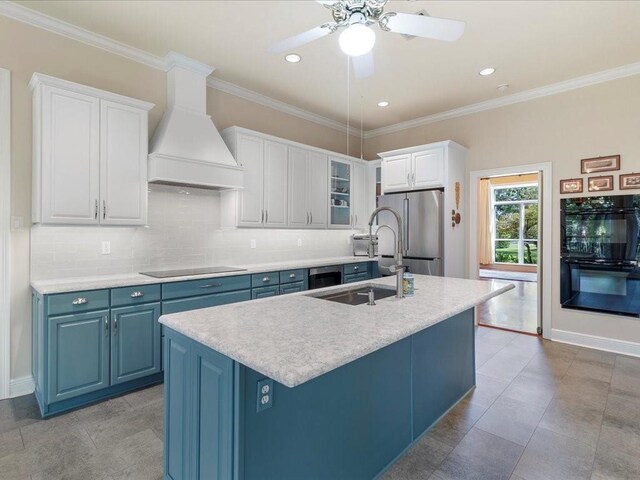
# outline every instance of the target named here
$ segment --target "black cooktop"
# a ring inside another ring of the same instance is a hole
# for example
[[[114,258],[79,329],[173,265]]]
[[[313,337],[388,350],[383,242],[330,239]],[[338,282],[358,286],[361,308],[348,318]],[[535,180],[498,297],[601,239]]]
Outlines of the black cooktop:
[[[211,267],[193,268],[184,269],[168,270],[145,272],[140,272],[140,274],[156,278],[165,278],[197,275],[210,274],[247,271],[246,269],[223,266],[215,266]]]

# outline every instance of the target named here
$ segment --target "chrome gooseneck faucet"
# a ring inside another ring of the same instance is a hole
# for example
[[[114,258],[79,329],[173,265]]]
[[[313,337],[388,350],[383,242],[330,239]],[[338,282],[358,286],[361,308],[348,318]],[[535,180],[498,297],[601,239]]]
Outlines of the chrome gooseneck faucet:
[[[373,258],[372,229],[372,225],[380,211],[389,211],[395,216],[397,223],[398,230],[397,237],[397,244],[396,251],[394,256],[396,264],[389,269],[396,274],[396,279],[397,283],[396,288],[396,298],[403,298],[403,276],[405,268],[403,264],[403,238],[402,234],[403,230],[403,226],[402,219],[398,213],[390,207],[383,206],[375,209],[371,215],[369,221],[369,249],[368,247],[369,258]],[[392,228],[387,225],[380,225],[378,230],[383,227]]]

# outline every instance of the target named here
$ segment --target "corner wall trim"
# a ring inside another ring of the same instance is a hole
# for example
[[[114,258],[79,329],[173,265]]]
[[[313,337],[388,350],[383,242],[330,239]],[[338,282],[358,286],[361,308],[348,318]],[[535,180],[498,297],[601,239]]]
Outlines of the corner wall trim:
[[[10,393],[11,330],[10,323],[10,276],[11,272],[10,251],[10,224],[11,208],[10,203],[11,179],[11,78],[9,70],[0,68],[0,399],[8,397]]]
[[[640,343],[631,342],[627,341],[585,334],[557,329],[553,329],[551,337],[552,340],[573,345],[596,349],[609,352],[631,356],[640,357]]]
[[[33,377],[29,375],[11,380],[10,389],[10,398],[17,397],[33,393],[35,389],[35,385]]]

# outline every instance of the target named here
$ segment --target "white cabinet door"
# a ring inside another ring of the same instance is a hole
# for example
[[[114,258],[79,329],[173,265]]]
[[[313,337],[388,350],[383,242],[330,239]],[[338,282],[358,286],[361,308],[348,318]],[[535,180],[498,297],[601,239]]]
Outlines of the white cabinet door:
[[[295,147],[289,147],[288,205],[288,224],[290,227],[305,228],[309,226],[309,210],[308,205],[309,193],[308,189],[309,167],[309,151]]]
[[[412,169],[413,173],[412,182],[412,188],[427,188],[440,187],[444,186],[444,148],[437,148],[412,154]]]
[[[41,143],[34,148],[41,148],[41,188],[42,222],[54,224],[98,224],[99,183],[100,104],[97,98],[48,86],[44,86],[42,92]]]
[[[352,227],[362,227],[368,224],[368,216],[371,212],[370,206],[374,203],[369,201],[369,194],[370,192],[368,183],[367,166],[362,164],[354,163],[352,168],[353,168],[352,184],[353,186],[353,212]]]
[[[100,139],[100,191],[99,220],[101,224],[122,225],[142,225],[146,224],[147,200],[147,146],[148,142],[147,125],[147,111],[108,101],[101,100]]]
[[[411,188],[410,179],[412,171],[412,160],[410,154],[404,154],[385,158],[382,161],[382,171],[383,193],[395,191],[407,190]]]
[[[264,158],[264,143],[262,139],[246,135],[239,134],[237,138],[237,154],[236,159],[240,165],[244,166],[244,188],[238,192],[238,226],[262,226],[264,218],[263,198]]]
[[[328,156],[314,152],[310,152],[309,157],[309,174],[307,179],[308,199],[308,206],[310,217],[310,225],[314,227],[327,227],[328,197]]]
[[[265,217],[264,221],[265,225],[275,227],[284,227],[287,225],[288,183],[288,165],[287,146],[283,144],[269,141],[265,141],[264,146],[264,203]]]

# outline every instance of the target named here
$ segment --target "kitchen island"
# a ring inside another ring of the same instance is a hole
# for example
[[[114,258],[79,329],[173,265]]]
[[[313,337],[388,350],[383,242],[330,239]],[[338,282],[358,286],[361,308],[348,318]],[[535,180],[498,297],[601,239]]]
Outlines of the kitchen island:
[[[374,479],[475,386],[474,306],[514,287],[507,283],[498,288],[490,283],[450,278],[415,276],[415,296],[403,299],[392,297],[376,300],[376,306],[342,304],[318,297],[341,291],[369,285],[393,290],[395,278],[385,278],[273,298],[161,316],[160,321],[165,326],[165,478],[174,480],[191,479]]]

